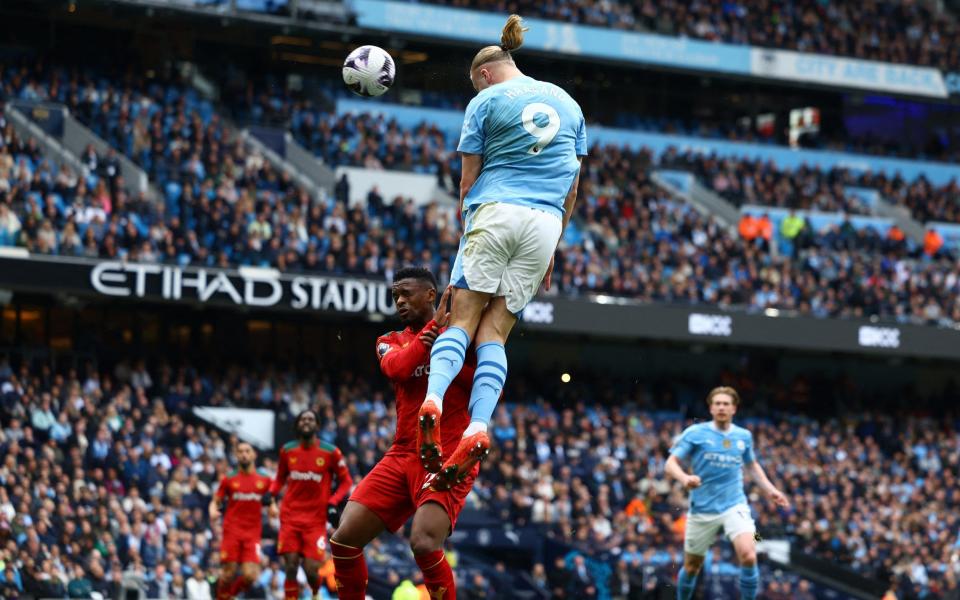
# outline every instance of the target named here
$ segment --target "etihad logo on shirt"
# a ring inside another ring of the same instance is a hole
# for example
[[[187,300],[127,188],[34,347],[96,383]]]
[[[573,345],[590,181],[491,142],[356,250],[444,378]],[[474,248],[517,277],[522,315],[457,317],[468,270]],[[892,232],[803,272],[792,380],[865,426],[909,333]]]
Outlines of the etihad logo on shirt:
[[[311,472],[297,471],[292,471],[290,474],[290,479],[298,481],[314,481],[319,483],[323,481],[323,474],[315,473]]]
[[[733,455],[715,452],[708,452],[703,455],[705,460],[711,462],[713,466],[718,466],[722,468],[734,468],[742,465],[742,457],[738,455]]]
[[[262,497],[262,494],[254,493],[238,493],[240,492],[232,494],[231,500],[236,501],[260,501]]]

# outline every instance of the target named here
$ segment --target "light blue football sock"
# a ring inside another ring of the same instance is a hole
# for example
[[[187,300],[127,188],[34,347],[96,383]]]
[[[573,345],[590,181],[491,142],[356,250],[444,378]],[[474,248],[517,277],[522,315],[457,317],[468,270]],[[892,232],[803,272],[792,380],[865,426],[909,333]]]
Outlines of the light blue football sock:
[[[471,423],[481,423],[488,425],[492,417],[504,386],[507,375],[507,360],[504,346],[496,342],[488,342],[477,347],[477,357],[478,363],[474,378],[469,405],[471,416]]]
[[[678,575],[677,584],[677,600],[690,600],[692,597],[696,588],[697,578],[697,573],[691,575],[686,572],[685,568],[681,567]]]
[[[741,596],[741,600],[755,600],[758,592],[759,584],[759,571],[757,565],[753,565],[749,567],[741,567],[739,580]]]
[[[463,366],[466,352],[470,342],[470,337],[464,329],[457,327],[450,327],[437,337],[432,347],[430,358],[430,372],[428,377],[427,392],[428,397],[433,396],[438,406],[442,411],[442,400],[448,388]]]

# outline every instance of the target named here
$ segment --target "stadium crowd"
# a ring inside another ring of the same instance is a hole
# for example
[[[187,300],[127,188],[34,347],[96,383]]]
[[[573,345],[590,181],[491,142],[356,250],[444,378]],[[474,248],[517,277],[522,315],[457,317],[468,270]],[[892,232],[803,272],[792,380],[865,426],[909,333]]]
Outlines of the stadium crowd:
[[[0,584],[5,597],[89,597],[92,591],[115,599],[121,589],[141,588],[152,598],[206,598],[217,570],[219,528],[208,520],[205,507],[221,476],[229,469],[236,440],[192,418],[189,407],[200,405],[270,408],[282,416],[313,407],[322,417],[321,436],[343,449],[353,473],[366,474],[390,442],[394,408],[379,379],[320,372],[307,379],[290,372],[229,368],[216,375],[192,367],[148,366],[140,360],[98,371],[93,364],[56,371],[46,366],[17,368],[0,358],[0,447],[5,458],[0,470],[0,530],[4,576]],[[551,569],[533,565],[532,580],[554,598],[604,597],[640,584],[628,575],[654,566],[672,570],[681,553],[685,494],[662,476],[662,467],[672,439],[687,422],[683,414],[704,416],[695,383],[662,380],[630,385],[609,382],[530,386],[519,373],[509,387],[510,404],[500,408],[492,427],[498,452],[487,464],[468,504],[515,528],[536,527],[571,553]],[[836,416],[833,396],[841,395],[848,408],[865,399],[845,388],[800,377],[789,388],[788,404],[815,402],[822,420],[773,412],[785,402],[760,372],[725,373],[720,378],[750,391],[755,406],[746,408],[754,431],[761,461],[792,498],[793,509],[777,510],[754,496],[753,505],[762,536],[787,537],[800,547],[882,581],[894,581],[900,598],[956,598],[960,575],[956,470],[960,460],[959,436],[952,421],[884,416],[870,412]],[[411,560],[391,560],[387,546],[371,546],[371,573],[396,584],[415,570]],[[282,597],[283,572],[268,539],[259,584],[270,599]],[[497,567],[489,571],[463,569],[489,598],[505,598],[510,574]],[[276,531],[272,521],[264,532],[267,539]]]
[[[936,186],[922,176],[910,182],[898,174],[892,177],[880,172],[854,173],[844,167],[825,170],[814,167],[804,166],[792,171],[783,169],[769,161],[726,158],[689,151],[682,153],[670,150],[659,159],[660,166],[682,168],[696,174],[701,181],[728,201],[738,206],[745,203],[826,212],[842,212],[850,214],[870,214],[872,209],[845,189],[852,186],[876,190],[884,198],[908,209],[914,219],[920,222],[938,221],[960,223],[960,185],[955,179],[944,186]]]
[[[434,204],[419,208],[405,198],[383,198],[375,188],[368,193],[366,207],[348,208],[349,182],[342,178],[332,197],[317,201],[255,154],[243,154],[237,144],[236,184],[227,178],[217,188],[213,178],[185,180],[175,202],[156,203],[129,197],[102,167],[110,162],[90,153],[84,158],[92,175],[83,178],[42,158],[35,141],[21,140],[7,123],[0,158],[0,244],[22,246],[39,253],[226,267],[239,264],[274,266],[285,271],[319,271],[344,275],[389,276],[399,264],[413,261],[431,265],[446,282],[459,233],[451,214]],[[712,303],[756,309],[777,308],[820,316],[879,316],[922,322],[960,322],[960,269],[945,250],[928,257],[911,251],[907,243],[871,229],[857,231],[848,225],[815,232],[807,222],[791,232],[792,254],[772,253],[769,232],[743,240],[681,201],[670,198],[647,178],[652,155],[613,148],[596,148],[583,173],[582,197],[556,262],[557,292],[570,295],[594,292],[633,297],[650,302]]]
[[[539,17],[546,19],[625,30],[635,30],[714,41],[874,60],[936,67],[946,71],[957,70],[960,65],[960,33],[955,20],[932,4],[894,0],[875,0],[868,2],[844,2],[811,0],[715,1],[699,0],[637,1],[605,0],[538,2],[534,0],[427,0],[438,4]]]

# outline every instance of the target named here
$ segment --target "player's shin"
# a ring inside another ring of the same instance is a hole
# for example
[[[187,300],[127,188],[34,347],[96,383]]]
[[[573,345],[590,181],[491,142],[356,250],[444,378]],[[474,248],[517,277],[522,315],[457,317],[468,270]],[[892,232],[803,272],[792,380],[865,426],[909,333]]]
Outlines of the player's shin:
[[[448,327],[436,340],[433,344],[430,357],[430,372],[428,378],[427,394],[426,399],[434,402],[439,410],[442,411],[442,400],[449,386],[460,371],[464,363],[467,349],[470,344],[470,336],[464,329],[457,327]]]
[[[467,437],[480,431],[486,431],[495,410],[504,386],[507,374],[507,360],[504,346],[496,342],[483,343],[477,347],[477,368],[475,372],[469,405],[471,422],[463,436]]]
[[[689,574],[682,566],[678,574],[677,585],[677,600],[690,600],[693,596],[696,587],[697,577],[697,573]]]
[[[342,600],[364,600],[366,596],[366,591],[368,576],[367,567],[362,549],[340,544],[335,541],[330,542],[333,557],[338,598]]]
[[[757,565],[753,565],[741,567],[739,582],[740,584],[741,600],[754,600],[757,596],[759,585],[759,571]]]
[[[456,596],[456,587],[454,575],[442,549],[423,554],[415,555],[415,559],[423,574],[425,585],[432,600],[454,600]]]

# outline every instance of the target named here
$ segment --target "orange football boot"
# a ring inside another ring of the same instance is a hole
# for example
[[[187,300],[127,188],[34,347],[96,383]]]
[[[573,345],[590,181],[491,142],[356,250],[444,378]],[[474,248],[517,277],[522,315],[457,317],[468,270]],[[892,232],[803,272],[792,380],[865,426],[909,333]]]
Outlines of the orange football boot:
[[[443,466],[431,486],[435,491],[446,491],[465,480],[476,464],[486,458],[490,451],[490,440],[487,432],[477,432],[461,440],[456,450]]]
[[[423,468],[430,473],[435,473],[439,472],[443,464],[441,443],[440,424],[441,412],[433,400],[425,400],[421,406],[418,417],[417,446]]]

